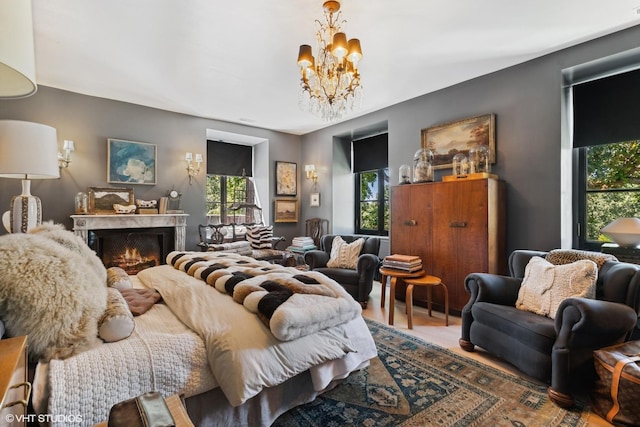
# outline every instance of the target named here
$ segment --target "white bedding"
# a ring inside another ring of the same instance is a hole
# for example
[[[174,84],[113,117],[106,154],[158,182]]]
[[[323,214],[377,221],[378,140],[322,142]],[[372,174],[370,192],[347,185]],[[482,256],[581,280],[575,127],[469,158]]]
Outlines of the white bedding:
[[[264,399],[251,398],[267,387],[280,389],[286,380],[306,371],[315,391],[320,392],[331,386],[334,380],[346,377],[351,371],[365,367],[377,353],[373,340],[361,316],[344,324],[290,342],[281,342],[275,339],[259,319],[228,296],[209,287],[201,281],[169,266],[160,266],[142,271],[136,278],[142,286],[160,289],[166,302],[155,306],[147,313],[136,318],[136,332],[127,340],[103,345],[69,359],[38,366],[34,383],[33,401],[36,412],[57,415],[79,414],[83,416],[82,425],[90,426],[104,420],[112,404],[153,389],[168,395],[176,393],[192,396],[205,407],[197,409],[199,413],[208,413],[206,398],[218,385],[230,402],[216,402],[216,408],[228,406],[226,414],[233,408],[235,414],[253,413],[257,411],[244,407],[260,402],[266,426],[280,413],[298,404],[284,401],[271,402],[263,409]],[[203,425],[219,425],[221,421],[210,414]],[[183,317],[180,322],[174,313]]]

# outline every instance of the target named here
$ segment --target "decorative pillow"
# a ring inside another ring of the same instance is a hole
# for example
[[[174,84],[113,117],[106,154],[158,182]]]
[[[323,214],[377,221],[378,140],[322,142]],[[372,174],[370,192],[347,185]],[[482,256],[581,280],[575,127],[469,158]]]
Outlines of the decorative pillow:
[[[525,274],[520,288],[516,305],[518,309],[528,311],[554,319],[558,308],[564,299],[574,297],[595,298],[595,287],[598,270],[597,264],[593,261],[584,259],[576,261],[570,264],[554,265],[540,257],[532,257],[525,269]]]
[[[129,337],[133,331],[135,327],[133,316],[128,307],[127,303],[121,293],[115,288],[107,288],[108,295],[107,298],[107,306],[102,316],[98,322],[98,334],[101,339],[106,342],[115,342]]]
[[[107,269],[107,286],[115,288],[119,290],[133,288],[133,284],[131,280],[125,270],[119,267],[111,267]]]
[[[97,321],[105,310],[107,297],[106,270],[95,253],[73,232],[45,224],[36,232],[7,234],[0,236],[0,311],[8,336],[26,335],[30,361],[48,361],[54,358],[67,358],[100,344]]]
[[[253,249],[271,249],[272,247],[271,241],[273,237],[273,226],[253,226],[251,227],[247,227],[246,236],[247,241],[249,241]]]
[[[209,249],[213,251],[222,251],[230,253],[236,253],[242,255],[251,255],[252,251],[251,244],[247,241],[238,241],[229,243],[209,245]]]
[[[332,243],[330,258],[327,263],[327,267],[334,268],[356,269],[359,256],[364,242],[364,238],[359,238],[349,244],[344,241],[340,236],[336,236]]]
[[[604,263],[608,261],[619,261],[614,255],[582,250],[568,249],[554,249],[546,255],[545,259],[552,264],[557,265],[569,264],[579,260],[587,259],[595,262],[600,269]]]
[[[148,311],[151,307],[162,299],[160,293],[154,289],[119,289],[120,292],[124,298],[132,315],[135,316],[141,315]]]

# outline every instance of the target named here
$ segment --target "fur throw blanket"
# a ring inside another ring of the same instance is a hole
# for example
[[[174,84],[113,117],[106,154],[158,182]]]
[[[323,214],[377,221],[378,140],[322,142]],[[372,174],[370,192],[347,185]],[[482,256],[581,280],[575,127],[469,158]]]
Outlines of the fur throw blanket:
[[[235,301],[257,315],[277,339],[285,342],[352,320],[361,313],[361,307],[338,283],[319,272],[303,272],[291,267],[285,267],[233,253],[217,252],[198,253],[194,252],[172,252],[167,257],[167,263],[197,279],[202,280],[219,291],[231,295]]]
[[[47,361],[53,358],[66,358],[99,344],[97,322],[106,308],[106,270],[100,260],[81,238],[59,225],[47,223],[25,234],[19,233],[0,236],[0,317],[6,326],[8,336],[28,335],[29,356],[32,361]]]

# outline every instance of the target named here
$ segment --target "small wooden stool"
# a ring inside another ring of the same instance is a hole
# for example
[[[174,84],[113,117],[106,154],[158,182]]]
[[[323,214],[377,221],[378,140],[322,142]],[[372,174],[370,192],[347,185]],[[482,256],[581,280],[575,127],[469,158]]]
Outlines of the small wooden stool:
[[[427,299],[428,315],[432,317],[432,287],[440,285],[444,288],[445,306],[445,326],[448,326],[448,315],[449,309],[448,294],[448,290],[445,284],[437,277],[428,275],[424,275],[420,277],[410,278],[404,278],[405,283],[407,284],[406,293],[406,301],[408,328],[412,330],[413,324],[413,314],[412,310],[413,306],[413,290],[414,286],[427,286]]]
[[[381,306],[383,309],[385,305],[386,283],[386,278],[390,276],[390,287],[389,318],[388,322],[390,326],[394,324],[394,315],[395,291],[396,283],[398,278],[403,279],[414,277],[422,276],[426,273],[422,270],[411,272],[385,267],[381,267],[379,271],[381,275]]]

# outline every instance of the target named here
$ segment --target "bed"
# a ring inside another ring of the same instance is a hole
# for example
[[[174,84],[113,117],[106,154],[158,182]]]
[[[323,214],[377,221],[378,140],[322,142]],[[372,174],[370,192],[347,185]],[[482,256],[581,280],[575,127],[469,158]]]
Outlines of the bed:
[[[234,254],[190,252],[173,252],[167,258],[168,264],[144,270],[132,278],[135,287],[159,290],[163,301],[135,319],[135,330],[128,339],[112,343],[105,343],[67,359],[38,364],[34,376],[33,407],[52,426],[73,424],[91,426],[106,419],[110,407],[115,403],[150,390],[156,390],[165,395],[179,394],[184,396],[188,413],[196,426],[269,426],[281,414],[298,405],[311,401],[320,394],[332,388],[354,371],[365,368],[377,353],[372,337],[361,315],[360,306],[335,282],[314,272],[302,273],[294,268],[275,265]],[[282,297],[282,283],[304,280],[314,291],[289,293]],[[259,285],[268,281],[275,290],[267,291]],[[244,289],[241,302],[237,294]]]

